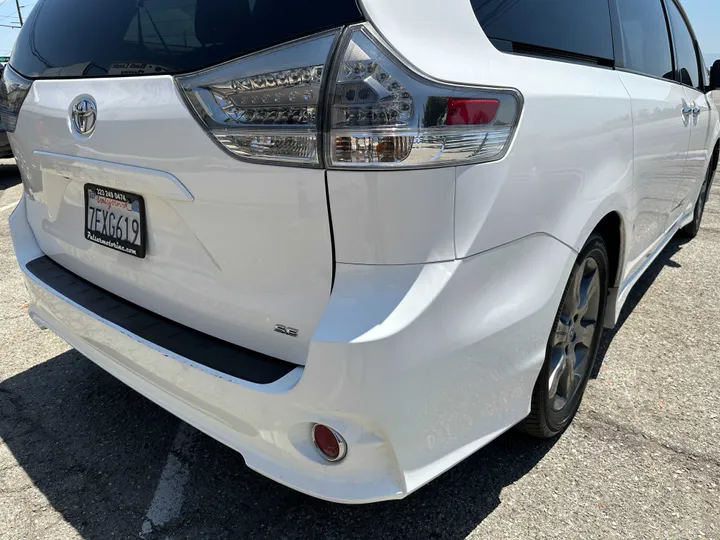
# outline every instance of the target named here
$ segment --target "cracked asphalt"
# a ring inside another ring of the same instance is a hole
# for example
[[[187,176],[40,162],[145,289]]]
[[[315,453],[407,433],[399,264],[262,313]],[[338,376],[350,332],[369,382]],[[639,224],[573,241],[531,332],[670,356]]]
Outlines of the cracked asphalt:
[[[720,198],[716,190],[708,204],[701,234],[692,243],[671,242],[633,291],[618,328],[605,333],[600,359],[579,413],[571,427],[558,440],[537,442],[511,431],[404,501],[351,508],[315,500],[276,484],[247,469],[239,455],[184,424],[110,376],[52,334],[38,330],[26,315],[26,295],[12,251],[6,219],[23,191],[11,160],[0,164],[0,539],[142,538],[179,539],[282,538],[304,539],[479,538],[720,538],[720,281],[717,270],[720,260]]]

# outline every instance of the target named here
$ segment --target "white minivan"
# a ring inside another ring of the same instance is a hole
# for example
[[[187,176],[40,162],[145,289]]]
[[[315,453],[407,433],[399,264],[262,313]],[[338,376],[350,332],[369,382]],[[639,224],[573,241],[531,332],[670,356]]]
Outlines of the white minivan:
[[[0,89],[1,112],[23,180],[24,196],[9,220],[14,248],[29,291],[29,315],[110,373],[182,419],[241,453],[249,467],[294,489],[332,501],[359,503],[404,497],[515,425],[537,437],[556,437],[575,416],[595,359],[602,330],[613,326],[633,285],[675,233],[696,236],[719,155],[720,117],[707,93],[720,85],[720,68],[709,77],[689,22],[676,0],[40,0],[20,33]]]

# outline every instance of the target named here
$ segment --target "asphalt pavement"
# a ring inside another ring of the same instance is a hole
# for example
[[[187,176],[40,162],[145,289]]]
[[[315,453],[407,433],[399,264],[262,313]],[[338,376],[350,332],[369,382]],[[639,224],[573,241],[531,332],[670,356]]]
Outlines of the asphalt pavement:
[[[700,235],[691,243],[671,242],[633,291],[618,328],[605,332],[601,355],[580,410],[572,426],[556,441],[536,441],[511,431],[403,501],[351,507],[319,501],[280,486],[245,467],[241,456],[188,426],[113,378],[48,331],[40,331],[27,316],[27,297],[11,247],[7,220],[23,189],[12,161],[0,161],[0,539],[142,538],[147,539],[311,539],[364,538],[368,539],[665,538],[720,538],[720,187],[711,196]]]

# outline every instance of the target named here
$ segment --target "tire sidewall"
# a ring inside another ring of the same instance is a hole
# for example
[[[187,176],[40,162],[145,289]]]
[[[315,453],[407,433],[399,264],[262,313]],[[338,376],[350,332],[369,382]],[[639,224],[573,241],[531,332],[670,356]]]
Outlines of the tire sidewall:
[[[702,186],[694,207],[693,220],[681,230],[682,236],[691,239],[695,238],[699,232],[706,202],[709,198],[715,173],[712,169],[708,169],[708,176]]]
[[[564,430],[570,423],[574,417],[579,407],[596,360],[603,328],[609,285],[609,259],[606,245],[599,235],[592,235],[581,251],[574,265],[563,295],[563,299],[556,315],[546,349],[546,357],[538,384],[542,384],[543,391],[539,392],[541,396],[543,414],[548,432],[556,434]],[[559,411],[552,410],[548,394],[548,385],[550,368],[551,342],[563,305],[565,295],[576,274],[580,269],[583,261],[590,257],[596,261],[600,278],[600,303],[593,346],[590,352],[590,362],[586,372],[574,397]]]
[[[705,204],[707,200],[709,193],[709,181],[706,181],[702,186],[698,199],[696,203],[695,212],[693,223],[693,232],[695,236],[698,233],[701,225],[702,218],[704,214]]]

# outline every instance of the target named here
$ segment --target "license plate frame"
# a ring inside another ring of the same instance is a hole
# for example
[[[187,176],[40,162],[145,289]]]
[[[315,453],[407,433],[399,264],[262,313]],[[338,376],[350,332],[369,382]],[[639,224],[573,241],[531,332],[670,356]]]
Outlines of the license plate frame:
[[[109,187],[88,183],[83,186],[84,193],[85,227],[84,236],[89,241],[137,258],[145,258],[147,252],[146,211],[144,198],[140,195]],[[137,236],[133,224],[135,212],[137,215]],[[108,208],[107,213],[99,206],[106,204]],[[90,199],[95,199],[95,204],[91,206]],[[110,230],[116,231],[110,235]],[[91,214],[93,221],[91,228]],[[111,216],[115,216],[115,223]]]

